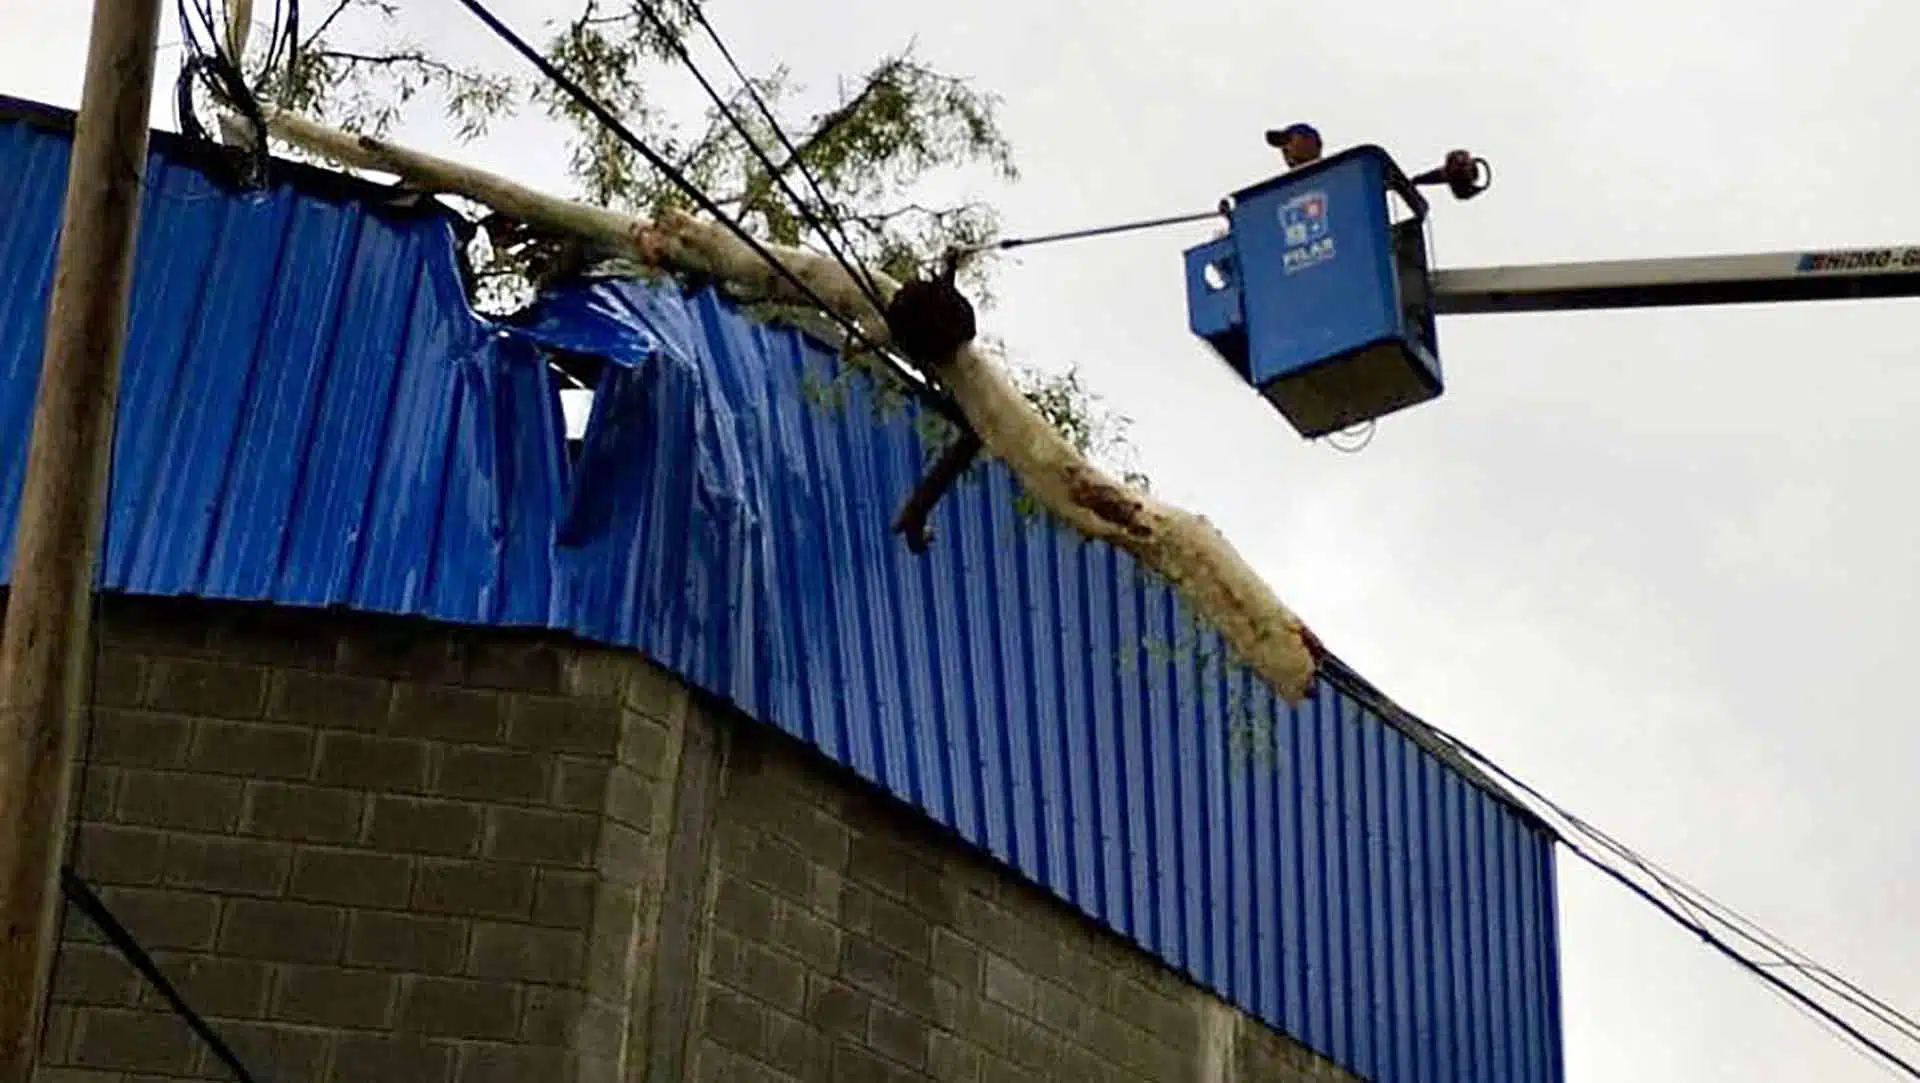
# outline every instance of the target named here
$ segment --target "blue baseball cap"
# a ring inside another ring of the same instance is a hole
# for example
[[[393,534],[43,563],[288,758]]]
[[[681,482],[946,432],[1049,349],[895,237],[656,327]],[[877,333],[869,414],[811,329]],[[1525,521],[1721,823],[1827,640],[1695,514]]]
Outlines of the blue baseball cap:
[[[1266,132],[1266,141],[1270,146],[1279,147],[1289,139],[1297,135],[1306,136],[1319,140],[1321,135],[1314,127],[1306,123],[1302,122],[1293,124],[1281,129],[1271,129]]]

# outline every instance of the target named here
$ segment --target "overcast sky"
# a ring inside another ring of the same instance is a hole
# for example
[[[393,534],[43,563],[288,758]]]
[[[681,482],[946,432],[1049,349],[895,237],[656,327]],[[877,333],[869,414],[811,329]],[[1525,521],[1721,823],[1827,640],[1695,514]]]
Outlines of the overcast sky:
[[[1055,368],[1071,363],[1135,425],[1143,462],[1167,497],[1210,516],[1334,648],[1404,705],[1477,745],[1556,798],[1909,1012],[1920,1010],[1920,873],[1912,795],[1920,731],[1906,698],[1920,639],[1920,509],[1915,508],[1920,300],[1572,315],[1459,317],[1440,325],[1446,397],[1382,423],[1370,447],[1353,456],[1304,442],[1186,332],[1180,253],[1210,226],[1033,250],[1002,277],[1003,301],[983,321],[1029,362]],[[1461,144],[1493,160],[1498,182],[1480,201],[1436,207],[1436,259],[1447,266],[1920,242],[1914,53],[1920,10],[1898,0],[1617,0],[1602,4],[1446,0],[1300,4],[1142,0],[987,0],[937,6],[881,0],[715,1],[710,11],[752,68],[782,59],[821,93],[883,51],[917,37],[922,56],[1000,93],[1025,176],[1018,186],[989,189],[1016,234],[1198,209],[1278,168],[1259,133],[1274,123],[1310,118],[1332,144],[1382,143],[1412,172]],[[1562,858],[1565,1015],[1571,1083],[1881,1080],[1882,1074],[1638,902]],[[84,0],[0,0],[0,92],[75,105],[86,33]],[[552,188],[564,187],[557,143],[533,124],[514,124],[458,156]],[[410,31],[466,55],[510,61],[452,0],[408,0]],[[500,0],[498,11],[531,32],[543,4]],[[413,126],[410,141],[453,151],[434,126]]]

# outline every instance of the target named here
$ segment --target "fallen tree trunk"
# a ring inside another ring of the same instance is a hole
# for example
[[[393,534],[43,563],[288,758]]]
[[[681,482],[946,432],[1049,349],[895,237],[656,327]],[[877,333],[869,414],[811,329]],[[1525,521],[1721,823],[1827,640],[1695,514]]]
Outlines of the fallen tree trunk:
[[[1036,500],[1079,533],[1120,547],[1169,580],[1200,616],[1216,626],[1235,653],[1290,703],[1307,698],[1315,680],[1319,647],[1310,632],[1217,530],[1199,516],[1161,503],[1097,469],[1035,409],[980,347],[968,342],[936,371],[989,452],[1002,459]],[[700,273],[786,303],[812,303],[726,227],[675,211],[652,221],[537,192],[490,173],[372,137],[338,131],[286,111],[267,112],[272,136],[348,167],[392,173],[419,190],[462,196],[539,228],[581,236],[664,270]],[[768,244],[767,250],[839,315],[855,323],[875,344],[888,342],[888,323],[838,262],[804,249]],[[881,295],[891,298],[900,285],[876,274]]]

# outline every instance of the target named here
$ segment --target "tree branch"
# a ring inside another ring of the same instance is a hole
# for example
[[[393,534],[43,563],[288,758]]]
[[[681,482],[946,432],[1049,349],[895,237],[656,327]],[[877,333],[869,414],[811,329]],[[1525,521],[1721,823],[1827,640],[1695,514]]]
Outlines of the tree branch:
[[[409,66],[455,79],[468,79],[470,74],[446,62],[432,58],[417,50],[411,50],[382,54],[367,54],[343,50],[320,49],[312,51],[311,55],[321,60],[336,60],[355,67],[388,67]]]
[[[355,0],[337,0],[333,9],[323,18],[318,26],[309,36],[307,40],[302,46],[303,51],[315,45]]]
[[[1312,636],[1229,542],[1207,520],[1138,492],[1093,466],[1036,410],[978,345],[967,342],[939,369],[942,381],[988,450],[1005,462],[1033,498],[1082,536],[1114,544],[1164,576],[1223,636],[1232,649],[1282,697],[1296,703],[1309,696],[1316,676],[1318,647]],[[643,265],[698,273],[790,303],[808,303],[781,275],[726,229],[674,210],[651,222],[537,192],[495,175],[368,136],[353,136],[279,110],[268,113],[273,135],[347,166],[396,173],[426,190],[458,193],[536,226],[579,235],[632,254]],[[887,323],[837,261],[803,249],[768,245],[774,257],[836,312],[855,323],[876,342],[888,342]],[[900,284],[875,275],[884,298],[897,292]]]

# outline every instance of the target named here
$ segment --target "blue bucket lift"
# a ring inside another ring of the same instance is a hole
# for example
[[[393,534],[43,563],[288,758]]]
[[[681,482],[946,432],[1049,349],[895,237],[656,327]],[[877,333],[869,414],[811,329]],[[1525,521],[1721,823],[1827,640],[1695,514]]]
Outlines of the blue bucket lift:
[[[1229,234],[1185,252],[1190,327],[1272,403],[1304,438],[1324,436],[1438,397],[1443,390],[1426,247],[1427,201],[1382,148],[1364,144],[1233,194]]]
[[[1363,144],[1236,192],[1228,205],[1229,233],[1184,252],[1190,328],[1308,439],[1326,436],[1436,398],[1444,389],[1435,326],[1435,316],[1920,296],[1920,246],[1431,270],[1426,241],[1427,200],[1383,149]],[[1417,180],[1431,185],[1442,172],[1437,170]],[[1454,191],[1461,199],[1478,193],[1470,187]]]

